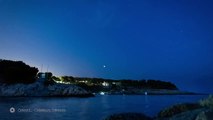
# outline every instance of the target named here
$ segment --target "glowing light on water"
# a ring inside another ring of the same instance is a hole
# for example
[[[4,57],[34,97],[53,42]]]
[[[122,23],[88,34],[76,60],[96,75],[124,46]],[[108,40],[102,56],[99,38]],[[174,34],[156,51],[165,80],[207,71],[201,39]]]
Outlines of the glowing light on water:
[[[100,95],[105,95],[105,93],[104,92],[100,92]]]

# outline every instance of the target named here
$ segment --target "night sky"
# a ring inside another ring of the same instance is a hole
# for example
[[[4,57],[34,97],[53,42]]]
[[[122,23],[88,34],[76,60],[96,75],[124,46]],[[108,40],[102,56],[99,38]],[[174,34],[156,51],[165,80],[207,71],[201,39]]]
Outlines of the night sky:
[[[55,76],[66,75],[85,77],[96,77],[116,79],[155,79],[174,82],[180,89],[197,92],[213,92],[213,2],[210,0],[116,0],[29,0],[0,0],[0,59],[20,60],[32,66],[39,68],[43,65],[43,71],[50,70]]]

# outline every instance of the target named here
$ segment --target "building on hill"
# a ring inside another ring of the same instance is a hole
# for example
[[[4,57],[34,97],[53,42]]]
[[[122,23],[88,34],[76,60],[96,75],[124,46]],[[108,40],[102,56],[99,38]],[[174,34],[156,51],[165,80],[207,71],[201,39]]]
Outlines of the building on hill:
[[[47,80],[51,80],[53,74],[50,72],[39,72],[37,75],[38,79],[41,80],[46,81]]]
[[[104,81],[102,84],[102,86],[107,87],[109,86],[109,83]]]

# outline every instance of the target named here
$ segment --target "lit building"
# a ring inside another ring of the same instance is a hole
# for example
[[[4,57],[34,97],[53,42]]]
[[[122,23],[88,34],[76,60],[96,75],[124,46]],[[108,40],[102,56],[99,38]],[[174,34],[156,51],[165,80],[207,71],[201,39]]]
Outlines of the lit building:
[[[39,72],[37,75],[39,80],[42,81],[51,80],[52,74],[51,72],[47,72],[43,73],[44,72]]]
[[[102,84],[103,86],[108,87],[109,85],[110,84],[104,81]]]

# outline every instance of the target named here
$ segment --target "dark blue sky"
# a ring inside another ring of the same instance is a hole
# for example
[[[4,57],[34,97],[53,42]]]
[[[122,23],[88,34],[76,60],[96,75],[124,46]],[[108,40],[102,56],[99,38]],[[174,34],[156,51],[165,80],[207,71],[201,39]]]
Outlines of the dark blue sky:
[[[97,77],[119,79],[157,79],[174,82],[180,89],[201,92],[213,92],[213,19],[213,2],[209,0],[108,0],[78,0],[74,1],[68,0],[0,0],[0,58],[4,59],[21,60],[32,66],[40,68],[43,63],[43,72],[49,65],[49,71],[51,71],[56,75],[67,75],[87,77]]]

